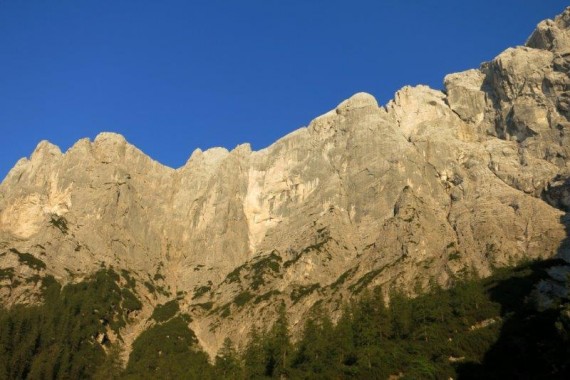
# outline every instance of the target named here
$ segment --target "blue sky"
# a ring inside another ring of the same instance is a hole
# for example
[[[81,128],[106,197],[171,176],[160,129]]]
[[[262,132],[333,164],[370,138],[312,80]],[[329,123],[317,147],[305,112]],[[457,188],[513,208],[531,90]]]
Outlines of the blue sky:
[[[426,84],[441,89],[444,74],[477,67],[511,45],[522,45],[540,20],[553,17],[569,5],[562,1],[466,0],[360,0],[342,1],[330,0],[150,1],[0,0],[0,131],[2,138],[0,158],[0,179],[4,177],[19,158],[29,156],[39,141],[46,139],[66,150],[79,138],[94,137],[101,131],[117,131],[153,158],[172,167],[182,166],[194,149],[221,146],[231,148],[248,141],[256,151],[309,122],[354,93],[364,91],[371,93],[384,105],[402,85]]]

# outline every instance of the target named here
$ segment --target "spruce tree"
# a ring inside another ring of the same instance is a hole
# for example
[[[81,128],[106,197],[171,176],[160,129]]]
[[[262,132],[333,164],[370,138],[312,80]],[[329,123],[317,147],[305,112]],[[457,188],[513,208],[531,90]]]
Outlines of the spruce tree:
[[[216,356],[215,360],[215,364],[216,370],[220,377],[224,379],[241,379],[241,367],[239,359],[232,340],[228,337],[226,337],[221,348]]]

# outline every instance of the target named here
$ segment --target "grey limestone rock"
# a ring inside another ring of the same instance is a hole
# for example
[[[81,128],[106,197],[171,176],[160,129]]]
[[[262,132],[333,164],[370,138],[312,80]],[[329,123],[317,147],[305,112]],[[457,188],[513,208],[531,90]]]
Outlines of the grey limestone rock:
[[[379,107],[373,96],[361,92],[260,152],[244,144],[231,151],[221,148],[194,151],[183,168],[171,169],[153,160],[115,133],[101,133],[93,142],[83,138],[65,153],[46,141],[40,143],[29,159],[20,160],[0,185],[0,254],[13,248],[41,258],[46,264],[44,271],[63,281],[76,281],[103,265],[126,269],[144,281],[155,276],[165,292],[158,294],[142,288],[137,289],[153,305],[180,294],[182,309],[193,316],[192,327],[207,352],[214,354],[228,335],[243,341],[252,323],[268,322],[275,317],[275,299],[288,302],[294,332],[302,323],[303,315],[320,299],[332,309],[369,286],[381,286],[386,295],[394,287],[412,294],[435,283],[446,287],[469,272],[487,276],[493,267],[513,264],[521,260],[555,256],[566,234],[559,205],[569,206],[566,193],[548,203],[542,198],[546,190],[568,177],[570,114],[570,9],[556,19],[541,22],[524,47],[510,48],[479,68],[446,76],[444,92],[422,86],[402,88],[388,105]],[[34,290],[6,291],[11,285],[0,281],[0,299],[5,305],[38,301]],[[0,256],[0,267],[14,267],[22,277],[30,274],[11,254]],[[247,291],[250,297],[245,304],[234,302],[237,296]],[[136,336],[136,328],[131,327],[128,337]],[[143,312],[138,325],[145,325]]]

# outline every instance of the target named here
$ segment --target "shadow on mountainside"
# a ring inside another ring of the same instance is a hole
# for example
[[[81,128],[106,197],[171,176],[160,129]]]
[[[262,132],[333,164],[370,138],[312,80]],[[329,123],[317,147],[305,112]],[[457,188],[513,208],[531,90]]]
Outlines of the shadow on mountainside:
[[[557,281],[549,276],[548,270],[554,268],[569,268],[567,263],[561,259],[570,247],[570,213],[566,214],[560,218],[566,229],[566,237],[560,245],[556,258],[535,262],[520,270],[522,275],[504,279],[489,289],[490,298],[501,305],[501,317],[503,321],[499,338],[485,354],[481,363],[465,362],[457,367],[458,378],[462,380],[469,379],[570,379],[570,349],[569,330],[565,326],[564,315],[569,309],[568,298],[563,302],[555,302],[554,306],[542,311],[538,311],[538,284],[553,284]],[[556,282],[560,290],[568,286],[568,278],[565,282]]]

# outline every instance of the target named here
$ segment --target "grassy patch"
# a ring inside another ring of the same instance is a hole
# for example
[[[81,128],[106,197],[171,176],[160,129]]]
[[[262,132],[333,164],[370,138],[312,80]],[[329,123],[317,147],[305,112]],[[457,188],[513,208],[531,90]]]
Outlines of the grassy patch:
[[[329,286],[333,289],[339,288],[338,287],[345,283],[348,278],[352,277],[357,270],[358,270],[358,266],[355,267],[350,269],[346,271],[338,277],[336,281]]]
[[[135,280],[130,274],[128,271],[123,269],[122,271],[121,269],[121,273],[127,284],[127,287],[133,289],[134,289],[136,285],[136,281]]]
[[[36,284],[41,281],[42,277],[36,274],[30,277],[26,278],[25,282],[27,283],[25,284],[29,284],[33,283]]]
[[[459,252],[456,251],[450,254],[449,255],[448,259],[451,261],[459,260],[461,256]]]
[[[226,276],[225,282],[229,283],[228,284],[236,282],[238,283],[241,282],[240,274],[242,269],[244,269],[245,265],[241,265],[243,266],[240,266],[235,269]]]
[[[230,316],[231,314],[231,303],[228,303],[215,310],[214,311],[218,312],[221,318],[226,318]]]
[[[349,288],[349,290],[356,294],[360,293],[367,285],[371,283],[373,279],[381,273],[384,268],[374,270],[367,273],[359,279],[356,283],[351,285]]]
[[[247,302],[253,298],[253,295],[249,292],[248,291],[244,291],[236,296],[233,302],[235,304],[239,307],[240,307],[244,306]]]
[[[271,254],[259,260],[251,265],[251,272],[252,276],[250,285],[252,289],[257,290],[261,286],[265,285],[264,275],[270,275],[275,273],[279,273],[281,264],[282,258],[274,253]]]
[[[174,317],[179,310],[179,306],[177,300],[172,300],[162,305],[157,305],[153,312],[151,318],[158,322],[163,322],[168,320]]]
[[[129,362],[123,378],[130,379],[155,379],[159,378],[170,379],[193,379],[212,378],[208,375],[210,367],[207,355],[198,349],[198,341],[193,331],[189,329],[187,320],[181,315],[162,324],[154,326],[141,334],[133,344],[133,350],[129,358]]]
[[[194,294],[192,298],[193,299],[199,298],[200,297],[205,294],[211,290],[211,285],[203,285],[205,286],[200,286],[195,288],[194,290]]]
[[[149,281],[145,281],[144,284],[148,291],[152,293],[156,293],[156,289],[154,285],[150,282]]]
[[[256,297],[254,301],[254,304],[257,304],[261,302],[266,301],[273,297],[278,295],[282,293],[278,290],[272,290]]]
[[[130,311],[141,310],[142,308],[142,304],[140,301],[129,289],[123,288],[121,292],[123,299],[122,307],[126,310]]]
[[[284,268],[287,268],[299,261],[302,256],[312,251],[321,252],[323,251],[323,248],[326,243],[330,240],[331,240],[330,236],[326,235],[325,237],[324,235],[323,240],[322,240],[305,248],[298,253],[293,259],[287,261],[283,264]],[[330,255],[327,257],[330,259]]]
[[[306,286],[301,286],[299,287],[294,289],[291,293],[290,297],[293,302],[293,304],[297,303],[299,300],[309,295],[315,291],[316,290],[320,288],[320,284],[317,283]]]
[[[160,294],[164,296],[169,297],[171,296],[171,292],[169,291],[169,287],[168,289],[163,286],[156,286],[156,291]]]
[[[13,248],[9,250],[18,256],[18,258],[19,262],[33,269],[38,270],[46,269],[46,264],[41,260],[37,258],[29,253],[23,253],[14,248]]]
[[[196,306],[208,311],[212,309],[213,305],[213,302],[207,302],[203,303],[195,304],[192,306]]]
[[[14,275],[14,268],[10,267],[6,268],[0,268],[0,280],[8,279],[12,280],[12,279]]]

